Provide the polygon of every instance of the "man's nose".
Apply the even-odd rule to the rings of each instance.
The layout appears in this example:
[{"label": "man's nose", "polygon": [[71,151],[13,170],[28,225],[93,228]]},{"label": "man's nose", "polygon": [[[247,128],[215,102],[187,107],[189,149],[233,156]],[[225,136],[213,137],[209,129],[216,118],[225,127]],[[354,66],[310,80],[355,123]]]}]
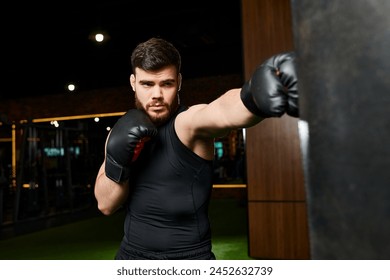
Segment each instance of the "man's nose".
[{"label": "man's nose", "polygon": [[152,98],[160,98],[162,95],[162,90],[159,86],[155,86],[153,89],[152,94]]}]

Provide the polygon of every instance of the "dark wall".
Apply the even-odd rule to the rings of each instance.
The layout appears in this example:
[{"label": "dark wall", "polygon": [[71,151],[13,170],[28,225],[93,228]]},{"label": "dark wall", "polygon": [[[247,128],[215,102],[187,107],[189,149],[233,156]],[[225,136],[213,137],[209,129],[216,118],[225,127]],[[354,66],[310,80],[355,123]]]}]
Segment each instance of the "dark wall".
[{"label": "dark wall", "polygon": [[[130,87],[100,89],[83,92],[78,92],[30,98],[24,98],[12,100],[0,100],[0,114],[2,115],[3,121],[7,120],[8,122],[40,118],[51,118],[67,116],[97,114],[126,111],[134,105],[134,95]],[[229,89],[242,86],[243,81],[240,74],[200,78],[184,80],[180,94],[181,102],[187,105],[191,105],[199,103],[209,103]]]}]

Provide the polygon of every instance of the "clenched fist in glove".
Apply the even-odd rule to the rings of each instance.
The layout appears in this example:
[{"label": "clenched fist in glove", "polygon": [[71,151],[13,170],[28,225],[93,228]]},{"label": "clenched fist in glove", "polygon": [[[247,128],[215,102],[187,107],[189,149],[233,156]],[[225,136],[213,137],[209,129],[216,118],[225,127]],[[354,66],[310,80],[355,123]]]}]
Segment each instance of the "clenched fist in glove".
[{"label": "clenched fist in glove", "polygon": [[298,102],[297,79],[297,73],[296,56],[294,52],[286,52],[274,56],[268,59],[256,69],[249,81],[245,83],[241,90],[241,98],[245,106],[254,114],[264,118],[275,117],[279,117],[286,113],[291,116],[295,117],[299,117]]},{"label": "clenched fist in glove", "polygon": [[126,180],[129,178],[131,171],[131,165],[137,158],[144,146],[144,143],[157,134],[157,129],[145,112],[137,109],[132,109],[119,119],[112,129],[107,140],[106,149],[106,155],[105,172],[107,177],[118,183]]}]

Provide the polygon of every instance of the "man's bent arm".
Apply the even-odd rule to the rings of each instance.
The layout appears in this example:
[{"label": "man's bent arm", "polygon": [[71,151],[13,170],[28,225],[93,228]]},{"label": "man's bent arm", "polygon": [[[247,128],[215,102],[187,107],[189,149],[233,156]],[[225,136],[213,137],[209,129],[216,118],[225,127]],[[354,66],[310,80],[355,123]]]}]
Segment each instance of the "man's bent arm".
[{"label": "man's bent arm", "polygon": [[105,160],[100,168],[96,179],[94,193],[98,203],[98,209],[105,215],[110,215],[117,211],[125,202],[129,194],[129,190],[128,181],[117,183],[107,177],[105,173]]}]

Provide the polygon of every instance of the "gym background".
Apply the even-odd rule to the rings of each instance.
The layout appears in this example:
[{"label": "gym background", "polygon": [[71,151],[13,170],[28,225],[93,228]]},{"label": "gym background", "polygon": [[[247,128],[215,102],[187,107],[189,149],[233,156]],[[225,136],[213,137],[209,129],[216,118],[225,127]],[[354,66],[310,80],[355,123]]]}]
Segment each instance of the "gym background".
[{"label": "gym background", "polygon": [[[64,213],[81,218],[85,208],[95,209],[92,189],[98,166],[101,162],[107,126],[111,126],[116,119],[134,104],[128,83],[128,65],[117,78],[110,75],[118,66],[110,64],[105,73],[96,64],[92,64],[90,81],[103,86],[69,94],[63,88],[40,95],[37,90],[32,90],[30,76],[40,72],[35,69],[41,63],[30,64],[24,62],[19,77],[6,83],[12,85],[14,90],[7,95],[1,94],[0,111],[1,119],[0,134],[2,178],[1,193],[2,228],[9,227],[17,229],[28,220],[35,219],[29,226],[31,230],[41,221],[40,217],[57,217],[48,224],[54,225]],[[288,116],[274,120],[270,119],[245,131],[238,131],[217,142],[215,154],[220,154],[222,143],[223,156],[238,156],[240,164],[229,162],[227,170],[219,167],[225,159],[216,162],[214,198],[233,198],[241,208],[216,207],[219,216],[213,220],[223,223],[221,227],[217,224],[213,229],[221,229],[222,236],[231,233],[237,233],[237,227],[245,238],[238,251],[231,258],[241,258],[239,252],[244,252],[246,257],[266,259],[310,259],[306,204],[301,154],[299,144],[297,120]],[[208,12],[207,16],[190,18],[192,25],[186,25],[183,10],[177,11],[171,27],[165,30],[163,25],[148,24],[143,36],[150,37],[152,28],[163,28],[160,34],[169,39],[181,36],[185,43],[191,43],[190,48],[183,52],[183,84],[181,94],[182,103],[190,105],[202,102],[210,102],[229,88],[240,87],[251,75],[258,64],[276,53],[294,49],[290,0],[243,0],[224,3],[229,10],[221,9],[220,4],[203,6]],[[47,76],[49,82],[63,72],[60,66],[56,71],[48,67]],[[102,80],[106,75],[111,82],[120,78],[122,85],[110,86]],[[98,51],[90,50],[84,59],[90,58],[97,59],[102,49]],[[120,45],[113,49],[115,61],[124,46]],[[220,252],[227,250],[229,245],[224,238]],[[12,56],[8,56],[11,70],[16,70]],[[207,18],[210,24],[198,24],[200,20]],[[219,18],[228,11],[226,22]],[[127,63],[129,46],[123,59]],[[89,72],[80,67],[78,73]],[[243,157],[245,172],[241,174]],[[199,74],[190,73],[190,67]],[[55,59],[49,66],[57,65]],[[235,219],[234,213],[242,215]],[[15,34],[12,39],[19,40]]]},{"label": "gym background", "polygon": [[[49,97],[35,97],[30,104],[28,99],[8,100],[6,105],[14,112],[12,121],[4,120],[0,123],[0,174],[1,178],[0,199],[0,221],[5,225],[33,218],[41,218],[54,215],[84,210],[90,207],[96,208],[93,192],[93,188],[98,170],[104,158],[104,144],[110,129],[125,111],[134,107],[134,95],[126,88],[111,88],[82,93],[69,98],[66,94]],[[237,130],[215,141],[215,156],[214,182],[216,186],[227,184],[237,187],[243,187],[245,183],[245,161],[244,134],[243,130]],[[238,87],[241,83],[241,75],[228,75],[226,76],[184,80],[180,98],[184,104],[192,104],[201,100],[208,103],[229,88]],[[23,119],[26,114],[40,117],[31,119]],[[20,106],[30,107],[28,114]],[[89,106],[72,106],[72,104],[89,104]],[[103,114],[113,107],[117,110]],[[110,101],[116,106],[110,106]],[[211,83],[214,87],[207,87]]]}]

